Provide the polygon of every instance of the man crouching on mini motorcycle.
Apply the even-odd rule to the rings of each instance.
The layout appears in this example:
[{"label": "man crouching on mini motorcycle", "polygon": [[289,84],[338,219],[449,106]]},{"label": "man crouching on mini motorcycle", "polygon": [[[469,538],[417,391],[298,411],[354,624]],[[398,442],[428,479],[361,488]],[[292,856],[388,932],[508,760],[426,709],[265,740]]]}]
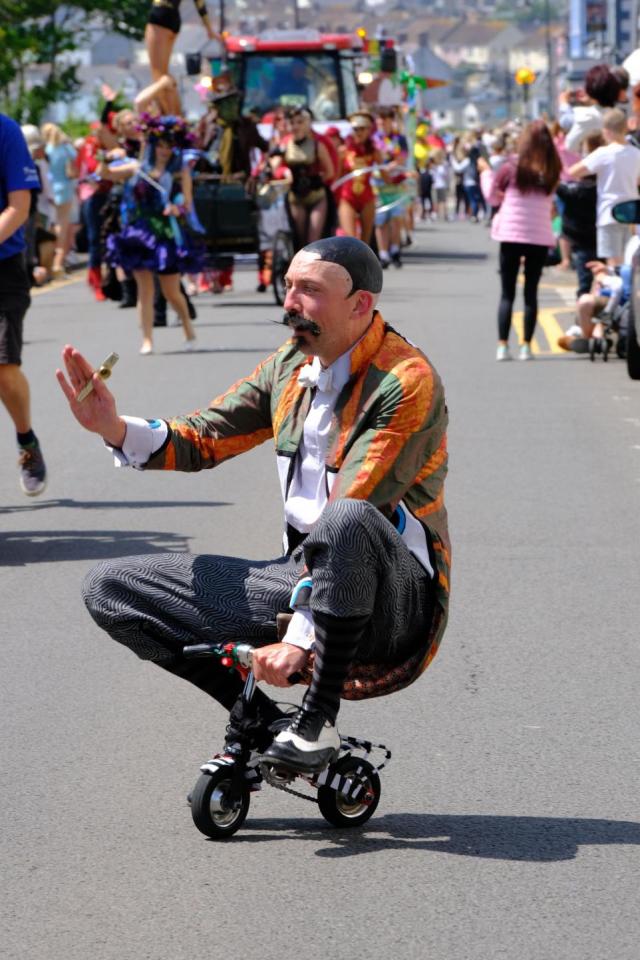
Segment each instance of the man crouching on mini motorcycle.
[{"label": "man crouching on mini motorcycle", "polygon": [[[341,694],[353,664],[401,665],[413,656],[418,665],[408,683],[428,664],[437,649],[446,621],[449,570],[447,522],[442,490],[447,467],[446,436],[447,413],[441,381],[426,357],[385,322],[375,306],[382,287],[382,269],[369,247],[353,237],[318,240],[299,251],[286,273],[285,321],[293,336],[246,377],[212,401],[207,409],[165,421],[119,416],[113,395],[84,357],[70,345],[62,352],[67,375],[58,370],[56,375],[79,424],[103,437],[120,463],[139,469],[195,471],[208,468],[273,438],[284,503],[287,554],[261,562],[219,555],[155,554],[102,562],[89,572],[83,587],[85,603],[97,624],[136,654],[195,684],[232,712],[224,750],[233,757],[239,740],[248,736],[267,761],[307,775],[321,770],[337,756],[340,740],[336,726]],[[279,723],[275,737],[268,727],[283,714],[261,690],[254,699],[255,715],[247,726],[237,704],[243,681],[215,660],[186,660],[183,646],[206,642],[222,643],[240,638],[254,645],[253,667],[256,679],[281,687],[313,657],[311,683],[295,716]],[[294,611],[283,642],[276,642],[276,614]],[[79,403],[78,394],[91,379],[94,389]]]}]

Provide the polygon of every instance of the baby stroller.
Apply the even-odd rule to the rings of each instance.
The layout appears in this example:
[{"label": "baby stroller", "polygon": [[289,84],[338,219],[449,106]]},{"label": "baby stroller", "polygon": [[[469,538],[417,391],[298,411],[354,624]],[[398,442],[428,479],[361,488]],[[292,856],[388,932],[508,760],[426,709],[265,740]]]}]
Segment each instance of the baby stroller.
[{"label": "baby stroller", "polygon": [[601,291],[601,295],[607,297],[607,302],[598,319],[603,326],[602,336],[589,338],[589,356],[593,363],[599,354],[605,363],[608,359],[609,353],[615,344],[616,355],[621,359],[626,358],[626,351],[632,279],[632,267],[626,264],[618,268],[618,272],[610,277],[606,286]]}]

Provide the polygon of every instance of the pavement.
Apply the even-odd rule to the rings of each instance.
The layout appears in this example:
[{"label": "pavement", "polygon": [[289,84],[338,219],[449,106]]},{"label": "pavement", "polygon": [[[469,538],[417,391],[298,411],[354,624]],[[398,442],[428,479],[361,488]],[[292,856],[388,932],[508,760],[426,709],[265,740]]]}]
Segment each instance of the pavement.
[{"label": "pavement", "polygon": [[[225,717],[205,696],[112,643],[90,620],[80,600],[81,579],[98,560],[169,550],[275,557],[280,544],[281,510],[272,448],[266,444],[211,473],[154,475],[112,468],[109,452],[74,424],[53,376],[63,343],[73,342],[97,363],[114,349],[122,356],[110,381],[123,413],[163,417],[198,408],[250,370],[282,340],[281,313],[269,296],[256,294],[253,271],[239,270],[233,294],[197,298],[199,353],[183,354],[178,328],[158,330],[155,356],[141,358],[135,312],[93,302],[81,276],[37,292],[28,316],[24,367],[32,385],[34,421],[51,472],[48,490],[33,502],[19,492],[11,424],[3,418],[5,461],[0,474],[0,564],[3,592],[1,863],[2,956],[8,960],[191,960],[230,955],[250,960],[388,960],[638,960],[639,785],[637,548],[640,541],[640,389],[617,359],[605,364],[554,352],[554,328],[541,321],[535,362],[495,364],[497,259],[483,227],[455,222],[421,227],[400,271],[388,269],[380,308],[388,321],[426,351],[444,379],[450,413],[450,470],[447,489],[454,557],[451,619],[441,650],[425,675],[407,691],[379,700],[343,705],[341,731],[389,744],[394,757],[383,773],[381,806],[367,826],[352,832],[329,829],[312,805],[268,788],[254,798],[245,828],[228,843],[209,842],[194,829],[185,799],[202,763],[222,742]],[[541,306],[562,327],[569,311],[566,278],[544,274]]]}]

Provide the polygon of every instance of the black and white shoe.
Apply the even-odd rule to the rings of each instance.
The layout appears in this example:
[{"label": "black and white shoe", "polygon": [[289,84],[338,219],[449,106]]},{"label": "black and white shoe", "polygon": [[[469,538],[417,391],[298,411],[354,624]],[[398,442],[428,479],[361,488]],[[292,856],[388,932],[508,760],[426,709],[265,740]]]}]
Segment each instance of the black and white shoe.
[{"label": "black and white shoe", "polygon": [[320,772],[338,757],[340,746],[340,736],[334,724],[329,721],[321,710],[306,709],[303,705],[291,721],[276,735],[272,744],[263,754],[261,758],[262,762],[277,766],[281,766],[298,773],[309,774]]}]

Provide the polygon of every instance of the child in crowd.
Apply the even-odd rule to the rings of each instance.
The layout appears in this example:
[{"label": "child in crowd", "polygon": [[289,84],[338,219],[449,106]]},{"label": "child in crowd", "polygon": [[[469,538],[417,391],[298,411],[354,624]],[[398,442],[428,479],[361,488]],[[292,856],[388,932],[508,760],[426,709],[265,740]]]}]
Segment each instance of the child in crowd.
[{"label": "child in crowd", "polygon": [[[566,238],[570,247],[570,251],[578,276],[578,286],[577,297],[590,292],[592,284],[592,273],[587,264],[597,259],[596,219],[597,215],[597,184],[595,175],[585,176],[582,180],[562,181],[558,185],[556,193],[562,204],[562,236]],[[588,151],[592,153],[605,143],[600,132],[586,136],[585,141]]]},{"label": "child in crowd", "polygon": [[630,236],[628,227],[615,221],[612,212],[613,206],[621,200],[637,197],[640,178],[640,149],[626,142],[627,122],[625,115],[618,109],[605,110],[601,127],[606,145],[599,147],[569,169],[572,177],[581,178],[595,174],[597,178],[597,255],[611,266],[620,265],[623,261],[625,245]]},{"label": "child in crowd", "polygon": [[444,150],[438,149],[432,154],[432,170],[433,186],[435,197],[435,210],[436,218],[443,221],[447,219],[448,214],[447,207],[447,202],[449,191],[451,169]]}]

